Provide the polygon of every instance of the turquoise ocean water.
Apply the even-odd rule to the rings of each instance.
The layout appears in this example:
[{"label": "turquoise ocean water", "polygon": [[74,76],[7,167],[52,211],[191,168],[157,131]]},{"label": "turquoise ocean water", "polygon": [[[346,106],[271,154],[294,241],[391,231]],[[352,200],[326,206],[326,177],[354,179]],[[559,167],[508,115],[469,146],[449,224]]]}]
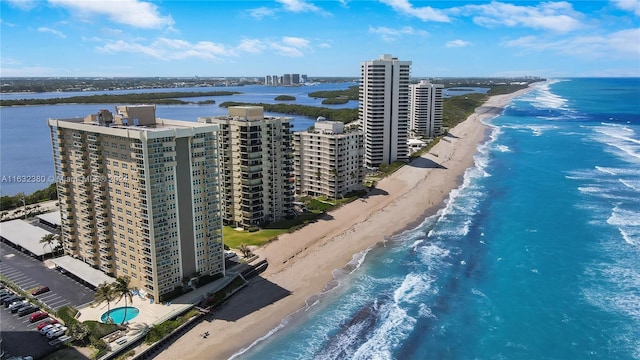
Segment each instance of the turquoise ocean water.
[{"label": "turquoise ocean water", "polygon": [[338,286],[320,296],[317,301],[283,321],[280,327],[234,357],[250,359],[640,359],[640,79],[601,79],[552,79],[511,103],[502,115],[490,121],[491,137],[478,148],[474,166],[466,172],[462,185],[452,193],[444,209],[418,226],[386,240],[385,245],[355,255],[351,265],[335,271]]}]

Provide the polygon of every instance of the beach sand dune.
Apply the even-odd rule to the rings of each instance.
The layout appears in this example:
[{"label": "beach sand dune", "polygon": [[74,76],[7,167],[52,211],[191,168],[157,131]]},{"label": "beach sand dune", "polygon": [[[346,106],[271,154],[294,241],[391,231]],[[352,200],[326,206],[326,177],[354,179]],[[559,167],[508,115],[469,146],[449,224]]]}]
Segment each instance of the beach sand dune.
[{"label": "beach sand dune", "polygon": [[[262,258],[268,259],[269,265],[265,272],[237,294],[224,306],[161,352],[155,359],[227,359],[238,351],[247,347],[279,326],[283,319],[306,306],[332,282],[334,270],[343,268],[352,260],[353,256],[423,220],[427,214],[435,214],[451,191],[459,186],[460,180],[466,169],[472,166],[478,145],[486,139],[488,129],[481,120],[497,116],[513,98],[527,92],[530,88],[512,94],[493,96],[467,119],[458,125],[428,153],[406,165],[390,176],[381,180],[368,196],[329,212],[325,217],[293,233],[282,235],[277,239],[254,252]],[[207,339],[197,335],[207,331],[211,334]]]}]

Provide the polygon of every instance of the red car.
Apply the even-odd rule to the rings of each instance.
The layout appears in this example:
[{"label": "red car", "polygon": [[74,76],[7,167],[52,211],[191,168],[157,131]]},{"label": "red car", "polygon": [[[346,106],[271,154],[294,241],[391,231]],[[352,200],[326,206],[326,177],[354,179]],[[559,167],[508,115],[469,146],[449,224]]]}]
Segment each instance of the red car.
[{"label": "red car", "polygon": [[45,286],[41,286],[34,290],[33,289],[32,295],[34,296],[42,294],[47,292],[50,291],[49,287]]},{"label": "red car", "polygon": [[30,322],[35,322],[44,319],[48,317],[48,313],[43,311],[37,311],[30,315]]},{"label": "red car", "polygon": [[45,321],[41,323],[37,326],[37,330],[39,331],[44,327],[48,325],[51,325],[59,323],[57,319],[51,319],[47,321]]}]

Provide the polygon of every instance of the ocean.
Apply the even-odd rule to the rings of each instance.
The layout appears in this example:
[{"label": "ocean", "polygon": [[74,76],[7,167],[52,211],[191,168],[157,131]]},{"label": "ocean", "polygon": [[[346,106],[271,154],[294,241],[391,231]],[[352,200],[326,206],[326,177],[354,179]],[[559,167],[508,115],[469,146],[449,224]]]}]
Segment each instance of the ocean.
[{"label": "ocean", "polygon": [[459,187],[452,192],[444,208],[418,225],[386,240],[385,244],[355,255],[351,264],[334,272],[338,284],[304,309],[283,320],[280,326],[233,358],[242,359],[640,359],[640,79],[573,78],[548,81],[512,102],[502,115],[489,121],[491,136],[478,149],[474,166],[467,170]]}]

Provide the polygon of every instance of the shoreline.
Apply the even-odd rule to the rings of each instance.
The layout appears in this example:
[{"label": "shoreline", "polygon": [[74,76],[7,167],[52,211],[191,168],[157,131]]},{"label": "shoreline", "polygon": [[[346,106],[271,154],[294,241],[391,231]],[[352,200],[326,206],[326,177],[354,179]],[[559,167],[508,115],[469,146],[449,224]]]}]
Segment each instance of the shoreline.
[{"label": "shoreline", "polygon": [[[452,191],[460,186],[467,169],[473,166],[478,146],[487,141],[490,129],[483,121],[500,115],[511,100],[531,90],[535,87],[531,87],[509,94],[492,96],[464,121],[449,131],[448,141],[441,141],[428,152],[399,169],[393,174],[379,181],[377,186],[367,196],[327,213],[323,218],[294,232],[281,235],[278,240],[268,243],[254,252],[262,258],[269,260],[269,266],[261,276],[251,281],[247,287],[231,298],[229,302],[159,353],[156,359],[197,359],[206,358],[225,359],[245,351],[283,326],[283,321],[289,320],[337,283],[333,272],[348,268],[355,257],[384,242],[390,237],[418,225],[428,216],[435,215],[444,206]],[[205,339],[197,335],[208,330],[213,336]]]}]

